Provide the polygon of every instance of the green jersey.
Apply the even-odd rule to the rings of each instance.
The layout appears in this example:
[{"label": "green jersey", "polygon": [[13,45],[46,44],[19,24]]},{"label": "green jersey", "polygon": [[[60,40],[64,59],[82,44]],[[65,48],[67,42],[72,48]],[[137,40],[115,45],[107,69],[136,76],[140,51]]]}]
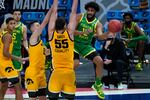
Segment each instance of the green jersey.
[{"label": "green jersey", "polygon": [[[18,57],[21,57],[21,46],[23,38],[23,26],[24,24],[20,22],[15,28],[12,35],[13,41],[13,46],[12,55],[14,55]],[[19,71],[23,70],[22,69],[22,67],[21,63],[15,60],[11,60],[13,61],[14,68]]]},{"label": "green jersey", "polygon": [[94,35],[94,33],[96,30],[96,26],[99,21],[96,17],[92,22],[88,22],[87,17],[86,19],[87,14],[82,14],[82,17],[77,27],[78,31],[83,31],[83,32],[88,29],[92,30],[94,31],[88,34],[85,34],[77,36],[76,35],[74,39],[75,43],[79,43],[84,44],[91,45],[92,39]]},{"label": "green jersey", "polygon": [[21,46],[23,38],[23,23],[20,22],[15,28],[12,35],[13,39],[13,45],[14,43],[13,50],[21,50]]},{"label": "green jersey", "polygon": [[123,27],[123,31],[125,32],[128,39],[133,39],[128,43],[128,47],[131,48],[136,48],[138,40],[139,41],[140,40],[144,41],[148,39],[147,38],[146,35],[141,35],[141,36],[137,34],[134,28],[135,28],[136,24],[137,23],[133,22],[131,24],[131,28],[129,28],[126,26]]},{"label": "green jersey", "polygon": [[126,34],[127,38],[132,39],[130,38],[137,37],[138,36],[135,31],[134,27],[136,26],[136,23],[134,22],[131,23],[131,28],[129,28],[126,26],[123,27],[123,30]]}]

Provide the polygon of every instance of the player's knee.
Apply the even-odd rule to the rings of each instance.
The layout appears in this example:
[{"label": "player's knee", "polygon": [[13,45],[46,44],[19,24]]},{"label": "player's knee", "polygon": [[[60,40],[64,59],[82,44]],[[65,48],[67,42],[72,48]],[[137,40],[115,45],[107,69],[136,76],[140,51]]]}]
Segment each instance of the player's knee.
[{"label": "player's knee", "polygon": [[102,65],[103,63],[103,61],[101,57],[100,56],[96,56],[93,58],[93,62],[97,65]]}]

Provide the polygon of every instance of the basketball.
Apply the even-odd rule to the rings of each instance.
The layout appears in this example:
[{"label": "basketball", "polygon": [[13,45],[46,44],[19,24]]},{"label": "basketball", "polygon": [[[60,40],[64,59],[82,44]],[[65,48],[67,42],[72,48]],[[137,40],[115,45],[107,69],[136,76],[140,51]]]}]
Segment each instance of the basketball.
[{"label": "basketball", "polygon": [[110,20],[108,24],[108,31],[114,33],[121,31],[122,27],[122,25],[120,21],[118,20],[113,19],[115,20]]}]

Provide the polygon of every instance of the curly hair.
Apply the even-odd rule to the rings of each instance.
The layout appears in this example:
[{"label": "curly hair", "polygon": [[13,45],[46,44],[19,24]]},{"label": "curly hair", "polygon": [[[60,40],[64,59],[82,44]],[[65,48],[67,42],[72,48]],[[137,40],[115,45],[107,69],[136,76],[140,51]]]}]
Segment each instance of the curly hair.
[{"label": "curly hair", "polygon": [[96,9],[95,10],[97,13],[100,9],[99,5],[95,2],[94,1],[90,1],[92,2],[88,2],[87,5],[86,3],[84,8],[87,10],[89,7]]},{"label": "curly hair", "polygon": [[124,20],[126,16],[130,16],[131,19],[133,19],[133,15],[131,13],[127,12],[123,14],[123,16]]}]

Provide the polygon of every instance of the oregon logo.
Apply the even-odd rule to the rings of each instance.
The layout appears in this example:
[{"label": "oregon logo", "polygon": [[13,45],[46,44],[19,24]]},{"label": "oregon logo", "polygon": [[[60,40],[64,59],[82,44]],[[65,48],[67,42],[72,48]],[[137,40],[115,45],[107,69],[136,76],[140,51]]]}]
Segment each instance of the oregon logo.
[{"label": "oregon logo", "polygon": [[32,79],[28,78],[26,80],[27,85],[33,84],[34,83]]},{"label": "oregon logo", "polygon": [[11,67],[7,67],[6,69],[5,67],[5,72],[10,73],[12,71],[13,71],[15,70]]}]

